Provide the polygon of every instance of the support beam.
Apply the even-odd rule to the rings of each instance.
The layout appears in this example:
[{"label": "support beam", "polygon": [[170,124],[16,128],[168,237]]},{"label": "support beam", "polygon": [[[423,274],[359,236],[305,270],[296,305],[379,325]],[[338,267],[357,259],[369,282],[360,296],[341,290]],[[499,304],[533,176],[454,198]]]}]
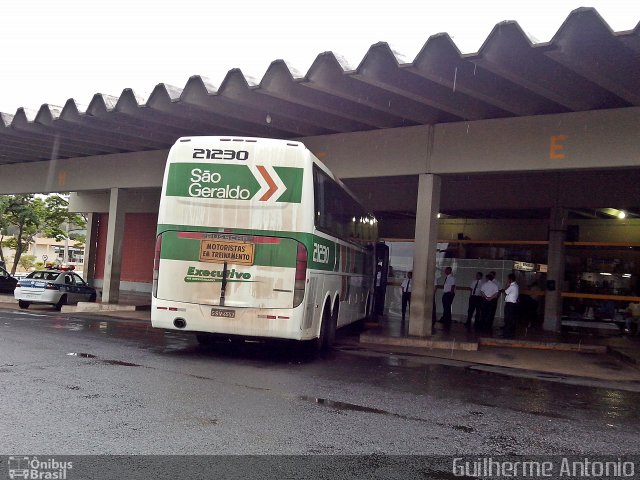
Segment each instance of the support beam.
[{"label": "support beam", "polygon": [[83,267],[83,274],[84,278],[89,284],[93,285],[95,278],[95,268],[97,248],[98,220],[99,213],[87,213],[85,248]]},{"label": "support beam", "polygon": [[554,290],[547,289],[545,299],[545,306],[543,330],[559,332],[561,328],[562,301],[561,294],[564,282],[565,258],[565,247],[564,243],[566,238],[567,222],[567,214],[565,209],[558,207],[553,207],[550,212],[548,256],[548,263],[547,282],[554,282]]},{"label": "support beam", "polygon": [[110,194],[109,214],[107,236],[102,299],[103,303],[118,303],[119,297],[122,251],[122,247],[124,235],[125,217],[126,191],[118,188],[112,188]]},{"label": "support beam", "polygon": [[441,177],[430,174],[420,174],[419,179],[413,265],[413,276],[414,282],[412,290],[412,298],[409,322],[409,334],[423,337],[432,335],[432,314],[434,298],[436,256],[438,227],[437,217],[440,203]]}]

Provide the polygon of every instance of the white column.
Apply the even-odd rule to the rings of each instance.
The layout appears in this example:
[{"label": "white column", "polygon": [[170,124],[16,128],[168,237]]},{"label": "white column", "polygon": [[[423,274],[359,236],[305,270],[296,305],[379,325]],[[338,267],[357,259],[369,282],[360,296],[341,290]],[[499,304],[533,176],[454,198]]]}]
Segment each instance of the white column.
[{"label": "white column", "polygon": [[93,284],[95,277],[95,267],[97,247],[97,235],[98,213],[88,213],[87,215],[86,232],[84,258],[83,267],[83,276],[88,283]]},{"label": "white column", "polygon": [[419,181],[416,215],[415,237],[413,267],[413,277],[414,281],[412,289],[411,307],[409,321],[409,334],[416,336],[430,336],[432,332],[432,312],[434,291],[438,226],[437,216],[440,205],[441,177],[430,174],[420,174]]},{"label": "white column", "polygon": [[567,224],[566,210],[558,207],[553,207],[550,213],[549,233],[548,256],[548,262],[547,282],[551,281],[555,283],[555,290],[546,290],[545,301],[544,321],[543,326],[544,330],[560,332],[561,326],[562,301],[561,294],[564,283],[565,259],[565,244]]},{"label": "white column", "polygon": [[118,303],[119,295],[123,238],[124,236],[126,194],[125,190],[117,188],[112,188],[110,194],[109,214],[107,236],[104,272],[104,282],[102,296],[102,303]]}]

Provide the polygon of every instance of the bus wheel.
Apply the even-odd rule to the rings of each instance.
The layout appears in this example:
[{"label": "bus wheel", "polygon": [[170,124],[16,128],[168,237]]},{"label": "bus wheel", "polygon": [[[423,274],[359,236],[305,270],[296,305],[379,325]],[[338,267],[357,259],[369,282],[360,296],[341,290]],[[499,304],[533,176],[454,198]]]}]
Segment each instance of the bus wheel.
[{"label": "bus wheel", "polygon": [[332,315],[331,310],[328,304],[325,307],[323,314],[322,321],[320,336],[320,350],[330,350],[333,346],[335,339],[337,318]]}]

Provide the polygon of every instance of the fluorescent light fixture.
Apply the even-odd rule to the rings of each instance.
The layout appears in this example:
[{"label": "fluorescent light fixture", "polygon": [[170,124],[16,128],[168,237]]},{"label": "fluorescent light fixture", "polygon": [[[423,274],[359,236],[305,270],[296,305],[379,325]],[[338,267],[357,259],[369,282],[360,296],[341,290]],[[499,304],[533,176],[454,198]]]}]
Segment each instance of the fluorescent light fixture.
[{"label": "fluorescent light fixture", "polygon": [[600,275],[609,276],[610,276],[613,274],[605,272],[600,272]]},{"label": "fluorescent light fixture", "polygon": [[628,274],[622,274],[622,277],[625,278],[631,278],[631,274],[626,273]]}]

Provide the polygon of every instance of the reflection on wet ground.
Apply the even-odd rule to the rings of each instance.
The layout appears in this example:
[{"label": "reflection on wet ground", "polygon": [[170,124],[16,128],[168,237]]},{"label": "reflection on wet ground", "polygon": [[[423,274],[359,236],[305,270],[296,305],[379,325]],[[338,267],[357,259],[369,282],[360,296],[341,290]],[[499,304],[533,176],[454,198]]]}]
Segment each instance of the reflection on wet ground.
[{"label": "reflection on wet ground", "polygon": [[[628,419],[633,419],[634,425],[640,417],[640,394],[621,390],[572,385],[550,380],[562,380],[561,376],[533,372],[527,376],[513,376],[505,369],[478,366],[445,360],[367,352],[353,344],[344,345],[312,362],[301,358],[285,343],[220,343],[211,348],[200,347],[192,334],[156,330],[141,321],[99,317],[84,318],[55,315],[31,315],[20,312],[20,317],[1,312],[5,325],[13,320],[33,328],[48,327],[51,331],[104,336],[145,351],[154,356],[187,357],[191,359],[205,361],[211,360],[242,364],[261,369],[290,369],[294,364],[297,372],[332,380],[370,385],[385,389],[454,400],[478,406],[497,407],[553,418],[587,418],[604,420],[609,425],[622,424]],[[338,410],[344,409],[386,415],[399,416],[388,411],[321,398],[301,396],[299,400]],[[88,359],[92,362],[115,366],[138,367],[143,365],[112,359],[101,359],[90,353],[72,352],[66,355]],[[248,388],[263,389],[260,385],[241,385]],[[203,376],[191,375],[204,380],[213,380]],[[471,414],[483,414],[475,409]]]}]

